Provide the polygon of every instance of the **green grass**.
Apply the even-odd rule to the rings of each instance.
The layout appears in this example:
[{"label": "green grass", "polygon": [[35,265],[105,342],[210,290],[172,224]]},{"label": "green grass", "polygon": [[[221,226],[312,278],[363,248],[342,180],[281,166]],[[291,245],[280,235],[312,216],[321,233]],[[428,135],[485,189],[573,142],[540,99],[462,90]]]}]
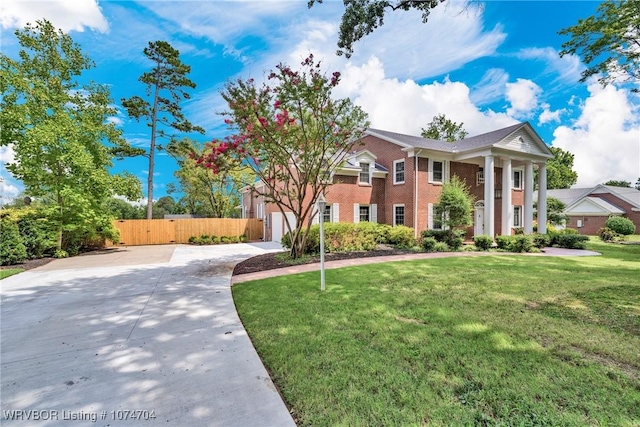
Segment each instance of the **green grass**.
[{"label": "green grass", "polygon": [[10,276],[20,273],[24,271],[24,269],[20,268],[13,268],[9,269],[1,269],[0,272],[0,280],[1,280]]},{"label": "green grass", "polygon": [[640,247],[589,242],[589,248],[604,253],[601,257],[557,258],[533,256],[500,255],[471,258],[452,258],[372,265],[326,271],[327,291],[320,293],[318,272],[244,283],[233,286],[234,299],[248,333],[300,426],[529,425],[640,425]]}]

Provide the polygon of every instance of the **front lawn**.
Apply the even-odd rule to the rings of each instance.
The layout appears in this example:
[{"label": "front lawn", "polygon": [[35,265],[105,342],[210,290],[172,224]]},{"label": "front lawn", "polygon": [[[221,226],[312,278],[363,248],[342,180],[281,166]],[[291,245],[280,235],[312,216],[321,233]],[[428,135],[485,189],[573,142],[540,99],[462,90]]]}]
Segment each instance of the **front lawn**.
[{"label": "front lawn", "polygon": [[640,246],[589,242],[589,248],[604,253],[599,257],[558,258],[517,255],[453,258],[381,264],[326,271],[327,291],[320,293],[318,272],[237,284],[233,288],[234,299],[243,322],[255,346],[300,426],[342,425],[346,426],[467,425],[640,425]]},{"label": "front lawn", "polygon": [[0,269],[0,280],[22,272],[25,270],[22,268],[8,268],[6,269]]}]

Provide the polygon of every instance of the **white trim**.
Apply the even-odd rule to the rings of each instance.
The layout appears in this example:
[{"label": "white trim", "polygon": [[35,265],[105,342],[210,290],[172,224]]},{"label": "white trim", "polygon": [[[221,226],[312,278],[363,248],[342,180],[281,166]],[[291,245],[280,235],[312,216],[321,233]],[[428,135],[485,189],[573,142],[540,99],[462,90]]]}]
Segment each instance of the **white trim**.
[{"label": "white trim", "polygon": [[[518,168],[512,168],[511,184],[511,188],[515,190],[522,190],[524,187],[524,168],[520,167],[516,167]],[[516,172],[519,173],[519,186],[515,186],[515,176]]]},{"label": "white trim", "polygon": [[360,222],[360,218],[359,209],[360,205],[358,203],[354,203],[353,206],[353,223],[356,224]]},{"label": "white trim", "polygon": [[[448,161],[443,159],[433,158],[430,157],[428,160],[428,182],[434,184],[440,184],[444,183],[448,181]],[[433,166],[434,162],[442,163],[442,180],[436,181],[433,177],[433,173],[434,169]]]},{"label": "white trim", "polygon": [[[360,171],[358,174],[358,184],[361,185],[371,185],[372,181],[372,163],[370,162],[357,162],[360,167]],[[361,178],[362,174],[365,173],[362,169],[364,164],[368,165],[368,170],[366,173],[368,174],[368,181],[362,181]]]},{"label": "white trim", "polygon": [[[405,225],[406,217],[406,212],[405,205],[403,204],[393,204],[393,225]],[[396,208],[401,207],[403,208],[403,217],[404,221],[400,224],[397,224],[397,219],[396,214],[397,216],[396,209]]]},{"label": "white trim", "polygon": [[[393,184],[395,185],[400,184],[404,184],[405,183],[406,175],[406,163],[405,159],[398,159],[400,160],[395,160],[393,163]],[[403,172],[402,170],[403,177],[402,181],[398,181],[396,180],[397,174],[397,165],[399,164],[402,163],[403,165]]]},{"label": "white trim", "polygon": [[332,211],[333,217],[333,221],[331,222],[338,223],[340,219],[339,212],[339,203],[335,203],[331,206],[333,206]]},{"label": "white trim", "polygon": [[375,223],[379,222],[378,221],[377,214],[377,204],[370,204],[369,221]]},{"label": "white trim", "polygon": [[[513,227],[516,228],[523,228],[523,207],[520,205],[512,205],[513,219]],[[516,216],[516,209],[518,208],[519,212]]]}]

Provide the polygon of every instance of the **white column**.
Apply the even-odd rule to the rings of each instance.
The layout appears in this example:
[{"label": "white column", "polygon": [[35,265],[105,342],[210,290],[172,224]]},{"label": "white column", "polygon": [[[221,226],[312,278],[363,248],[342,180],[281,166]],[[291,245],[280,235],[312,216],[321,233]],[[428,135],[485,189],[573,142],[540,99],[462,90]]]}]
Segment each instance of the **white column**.
[{"label": "white column", "polygon": [[493,238],[495,234],[494,229],[495,220],[494,209],[495,188],[494,177],[494,157],[491,155],[485,157],[484,176],[484,202],[485,206],[484,211],[484,230],[485,234],[490,236]]},{"label": "white column", "polygon": [[537,203],[538,233],[545,234],[547,230],[546,231],[547,213],[546,211],[547,207],[547,176],[546,163],[541,163],[543,164],[539,164],[538,175],[539,179],[538,186],[538,199]]},{"label": "white column", "polygon": [[511,158],[502,158],[502,210],[501,233],[503,235],[510,235],[513,222],[512,195],[512,177]]},{"label": "white column", "polygon": [[525,177],[524,200],[524,230],[525,234],[531,234],[533,230],[533,163],[529,160],[525,165]]}]

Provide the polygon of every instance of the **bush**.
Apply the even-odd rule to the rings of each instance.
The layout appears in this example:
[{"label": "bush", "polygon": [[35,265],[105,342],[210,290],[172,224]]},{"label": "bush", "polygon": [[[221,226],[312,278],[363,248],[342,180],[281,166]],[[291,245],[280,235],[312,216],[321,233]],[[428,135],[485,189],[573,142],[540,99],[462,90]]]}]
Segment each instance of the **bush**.
[{"label": "bush", "polygon": [[18,226],[15,224],[7,220],[2,220],[0,223],[0,265],[9,265],[19,263],[27,259],[27,251],[19,232]]},{"label": "bush", "polygon": [[515,229],[515,235],[524,235],[525,233],[524,228],[522,227],[518,227],[516,228]]},{"label": "bush", "polygon": [[58,250],[55,250],[53,257],[59,259],[63,258],[67,258],[69,257],[69,253],[66,251],[62,249]]},{"label": "bush", "polygon": [[416,240],[414,236],[414,232],[413,228],[402,225],[397,225],[399,226],[386,227],[386,243],[396,246],[404,248],[408,248],[412,247],[416,245]]},{"label": "bush", "polygon": [[446,252],[450,251],[450,249],[448,245],[444,242],[437,242],[434,249],[436,253],[437,252]]},{"label": "bush", "polygon": [[636,229],[635,225],[630,219],[618,216],[612,216],[606,221],[605,226],[610,229],[623,236],[630,235],[634,234]]},{"label": "bush", "polygon": [[493,239],[490,236],[486,235],[477,235],[479,236],[474,236],[474,243],[476,247],[480,250],[486,251],[490,249],[493,243]]},{"label": "bush", "polygon": [[587,235],[574,234],[568,233],[570,234],[561,234],[557,236],[557,245],[562,248],[573,249],[586,249],[586,243],[589,239]]},{"label": "bush", "polygon": [[431,237],[435,239],[436,241],[446,243],[449,249],[458,251],[460,249],[464,241],[464,237],[466,233],[464,230],[425,230],[421,232],[421,238]]},{"label": "bush", "polygon": [[[378,244],[385,241],[386,230],[378,224],[367,222],[362,222],[357,224],[347,223],[324,223],[325,241],[325,252],[367,251],[376,249]],[[319,225],[317,224],[311,227],[309,231],[303,252],[306,254],[319,253],[319,246],[320,240]],[[291,249],[291,238],[290,233],[285,233],[281,241],[284,248]]]},{"label": "bush", "polygon": [[432,237],[426,237],[422,239],[421,246],[423,251],[428,252],[434,252],[436,247],[437,241]]},{"label": "bush", "polygon": [[615,231],[607,227],[604,227],[599,229],[597,233],[601,240],[605,242],[612,242],[616,240],[619,236]]},{"label": "bush", "polygon": [[531,252],[533,248],[533,238],[529,235],[515,235],[509,246],[509,251],[514,252],[524,253]]},{"label": "bush", "polygon": [[549,246],[551,241],[551,237],[549,235],[536,233],[537,234],[532,235],[533,241],[533,245],[537,248],[541,248]]},{"label": "bush", "polygon": [[505,250],[510,250],[511,243],[513,239],[513,236],[507,235],[500,235],[495,237],[495,239],[498,249]]}]

